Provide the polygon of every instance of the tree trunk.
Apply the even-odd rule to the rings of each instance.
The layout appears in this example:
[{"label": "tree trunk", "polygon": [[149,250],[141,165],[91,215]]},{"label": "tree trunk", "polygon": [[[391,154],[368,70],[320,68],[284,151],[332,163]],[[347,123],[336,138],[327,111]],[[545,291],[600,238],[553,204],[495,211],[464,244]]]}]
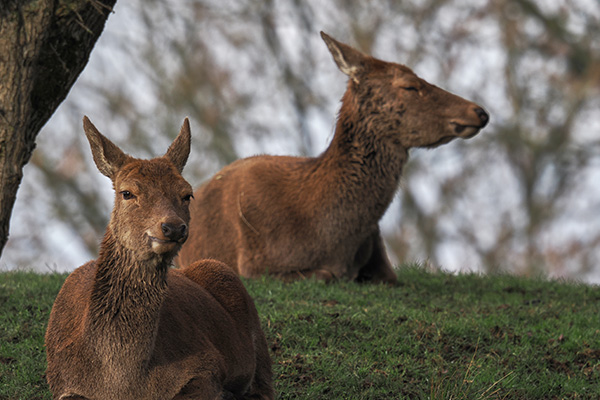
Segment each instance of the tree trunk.
[{"label": "tree trunk", "polygon": [[22,169],[29,160],[34,149],[37,134],[63,100],[88,61],[90,53],[102,31],[116,0],[3,0],[0,6],[0,256],[8,238],[9,223],[17,191],[22,179]]}]

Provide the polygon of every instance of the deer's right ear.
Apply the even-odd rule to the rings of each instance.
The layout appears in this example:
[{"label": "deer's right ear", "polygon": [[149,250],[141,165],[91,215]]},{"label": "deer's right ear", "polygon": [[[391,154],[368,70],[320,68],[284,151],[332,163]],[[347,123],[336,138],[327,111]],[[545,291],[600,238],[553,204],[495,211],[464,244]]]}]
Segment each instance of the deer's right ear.
[{"label": "deer's right ear", "polygon": [[108,139],[102,135],[86,116],[83,117],[83,125],[85,133],[90,145],[94,161],[97,167],[101,173],[113,180],[117,172],[123,165],[127,161],[128,157],[123,151]]},{"label": "deer's right ear", "polygon": [[334,39],[328,35],[321,31],[320,33],[323,40],[324,40],[338,67],[342,72],[350,77],[355,83],[359,84],[359,75],[365,67],[365,60],[369,57],[355,49]]}]

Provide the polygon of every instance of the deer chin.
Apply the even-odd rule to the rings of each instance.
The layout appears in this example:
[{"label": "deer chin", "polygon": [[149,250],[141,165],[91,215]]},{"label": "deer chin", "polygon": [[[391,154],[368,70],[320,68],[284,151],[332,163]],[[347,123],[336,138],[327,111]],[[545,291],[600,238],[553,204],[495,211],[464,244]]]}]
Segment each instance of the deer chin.
[{"label": "deer chin", "polygon": [[456,136],[465,139],[469,139],[476,135],[480,130],[483,127],[479,125],[471,125],[461,124],[457,122],[451,122],[451,126],[452,126]]},{"label": "deer chin", "polygon": [[453,140],[457,138],[459,136],[451,135],[447,135],[449,136],[445,136],[430,144],[421,147],[430,148],[434,148],[444,144],[446,144]]}]

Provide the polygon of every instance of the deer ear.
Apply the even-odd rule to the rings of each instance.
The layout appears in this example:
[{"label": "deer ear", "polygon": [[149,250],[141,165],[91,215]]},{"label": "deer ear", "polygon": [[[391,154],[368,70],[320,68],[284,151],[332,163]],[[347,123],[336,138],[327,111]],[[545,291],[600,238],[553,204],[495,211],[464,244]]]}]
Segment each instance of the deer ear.
[{"label": "deer ear", "polygon": [[320,33],[323,40],[324,40],[338,67],[342,72],[350,77],[355,83],[359,84],[359,76],[361,72],[365,67],[365,60],[369,57],[355,49],[338,41],[321,31]]},{"label": "deer ear", "polygon": [[97,167],[101,173],[113,180],[117,172],[129,158],[123,151],[108,139],[102,135],[86,116],[83,117],[83,125],[85,133],[90,145],[93,157]]},{"label": "deer ear", "polygon": [[165,155],[175,166],[181,174],[189,156],[191,143],[191,136],[189,119],[185,118],[181,128],[180,132],[168,149]]}]

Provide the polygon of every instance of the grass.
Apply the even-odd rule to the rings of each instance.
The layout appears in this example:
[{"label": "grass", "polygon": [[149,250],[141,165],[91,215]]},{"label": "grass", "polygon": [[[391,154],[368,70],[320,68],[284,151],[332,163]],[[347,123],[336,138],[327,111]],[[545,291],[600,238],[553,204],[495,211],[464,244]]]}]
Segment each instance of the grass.
[{"label": "grass", "polygon": [[45,366],[44,335],[47,322],[54,299],[66,276],[57,274],[49,275],[44,275],[22,272],[0,273],[0,400],[27,399],[51,399],[44,376]]},{"label": "grass", "polygon": [[[244,281],[255,301],[272,351],[275,388],[282,399],[600,399],[600,287],[503,276],[484,277],[472,274],[457,275],[427,272],[417,267],[404,267],[398,270],[400,285],[395,287],[344,282],[329,284],[313,281],[305,281],[287,284],[267,278]],[[0,274],[0,399],[50,399],[43,375],[45,366],[43,334],[53,299],[65,276],[13,272]]]}]

